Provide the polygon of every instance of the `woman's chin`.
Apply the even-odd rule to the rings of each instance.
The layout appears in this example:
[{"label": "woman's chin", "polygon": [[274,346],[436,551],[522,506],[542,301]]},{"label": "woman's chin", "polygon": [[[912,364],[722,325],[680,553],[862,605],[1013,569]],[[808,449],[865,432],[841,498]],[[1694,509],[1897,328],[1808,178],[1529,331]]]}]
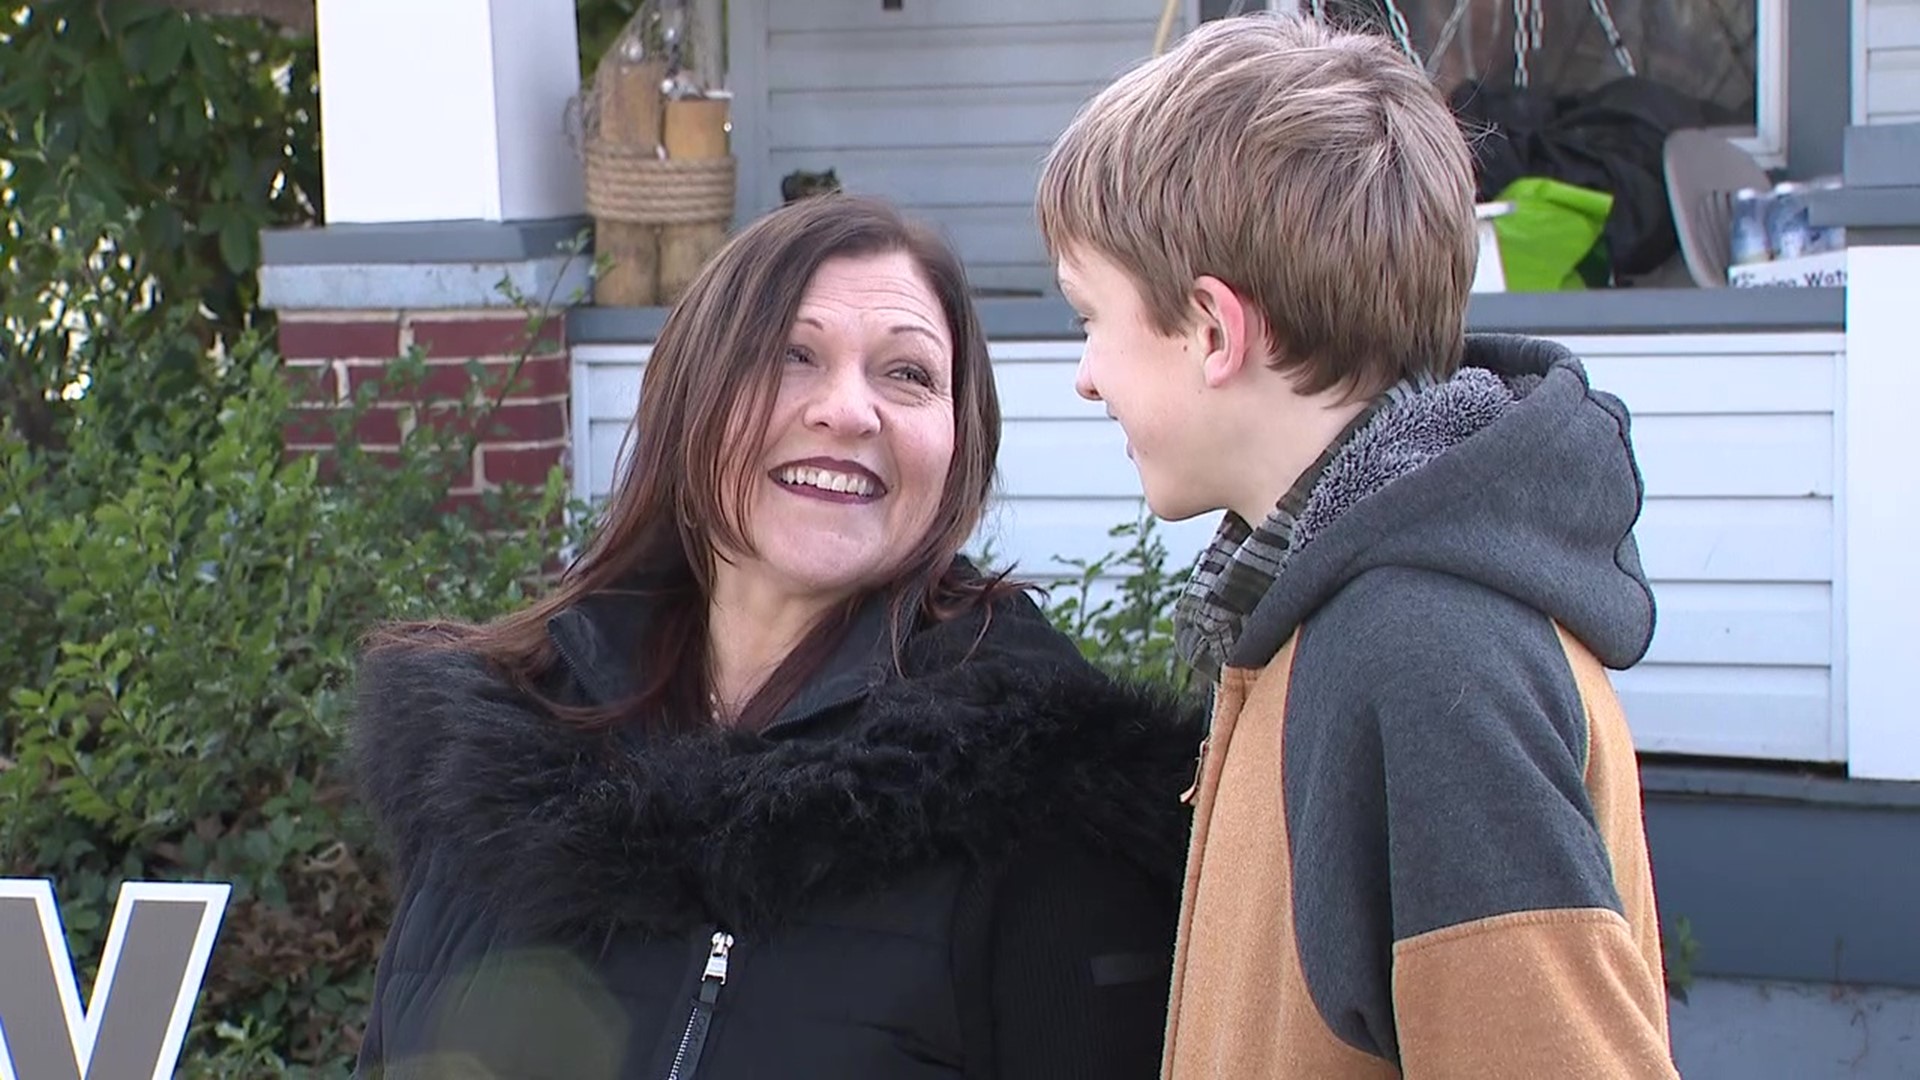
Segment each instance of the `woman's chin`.
[{"label": "woman's chin", "polygon": [[899,564],[899,555],[848,548],[833,543],[765,549],[760,569],[772,591],[798,597],[811,597],[826,603],[843,599],[884,580],[888,569]]}]

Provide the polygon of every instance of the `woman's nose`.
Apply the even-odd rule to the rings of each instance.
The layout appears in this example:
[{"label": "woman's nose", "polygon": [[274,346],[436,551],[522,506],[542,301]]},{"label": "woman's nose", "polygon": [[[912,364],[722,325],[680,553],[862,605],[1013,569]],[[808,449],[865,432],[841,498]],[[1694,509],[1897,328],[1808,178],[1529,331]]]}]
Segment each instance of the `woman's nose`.
[{"label": "woman's nose", "polygon": [[873,390],[863,372],[843,369],[820,381],[808,406],[806,420],[809,425],[853,436],[872,434],[880,428],[879,413]]}]

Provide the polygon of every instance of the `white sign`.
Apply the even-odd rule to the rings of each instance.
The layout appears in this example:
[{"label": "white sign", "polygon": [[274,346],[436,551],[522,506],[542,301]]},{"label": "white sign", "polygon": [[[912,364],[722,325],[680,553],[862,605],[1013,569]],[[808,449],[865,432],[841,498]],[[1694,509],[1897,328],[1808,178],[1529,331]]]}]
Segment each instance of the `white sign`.
[{"label": "white sign", "polygon": [[0,1080],[166,1080],[173,1074],[230,892],[228,884],[127,882],[120,889],[91,999],[83,1010],[72,959],[68,952],[50,881],[0,879],[0,1040]]}]

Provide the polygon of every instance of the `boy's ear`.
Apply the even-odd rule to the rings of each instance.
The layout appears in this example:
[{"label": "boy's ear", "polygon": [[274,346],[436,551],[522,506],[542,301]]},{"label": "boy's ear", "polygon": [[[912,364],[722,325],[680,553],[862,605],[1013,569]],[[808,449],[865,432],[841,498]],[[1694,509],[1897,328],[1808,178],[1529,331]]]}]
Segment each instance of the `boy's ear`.
[{"label": "boy's ear", "polygon": [[1226,283],[1210,275],[1203,275],[1195,280],[1192,293],[1196,322],[1195,333],[1202,352],[1203,376],[1208,387],[1217,388],[1231,381],[1251,364],[1258,364],[1255,339],[1259,321],[1249,304]]}]

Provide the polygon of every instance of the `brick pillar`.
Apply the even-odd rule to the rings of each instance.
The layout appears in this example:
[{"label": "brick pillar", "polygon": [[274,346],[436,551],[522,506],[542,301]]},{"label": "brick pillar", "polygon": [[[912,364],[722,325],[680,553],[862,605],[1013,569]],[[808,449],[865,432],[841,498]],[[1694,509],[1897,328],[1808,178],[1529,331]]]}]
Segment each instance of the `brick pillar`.
[{"label": "brick pillar", "polygon": [[432,402],[458,401],[472,381],[467,365],[477,361],[482,367],[481,385],[490,400],[525,350],[527,356],[477,445],[468,478],[451,492],[458,501],[506,484],[540,485],[554,466],[568,466],[570,368],[560,313],[545,320],[537,342],[528,350],[526,317],[521,311],[385,311],[307,312],[279,312],[279,347],[291,373],[302,383],[302,411],[290,420],[284,434],[289,452],[304,453],[331,450],[335,441],[326,415],[371,383],[378,386],[390,362],[417,346],[423,353],[429,371],[419,388],[396,389],[375,398],[374,408],[359,420],[355,434],[359,446],[374,453],[396,450],[405,433],[429,418]]}]

